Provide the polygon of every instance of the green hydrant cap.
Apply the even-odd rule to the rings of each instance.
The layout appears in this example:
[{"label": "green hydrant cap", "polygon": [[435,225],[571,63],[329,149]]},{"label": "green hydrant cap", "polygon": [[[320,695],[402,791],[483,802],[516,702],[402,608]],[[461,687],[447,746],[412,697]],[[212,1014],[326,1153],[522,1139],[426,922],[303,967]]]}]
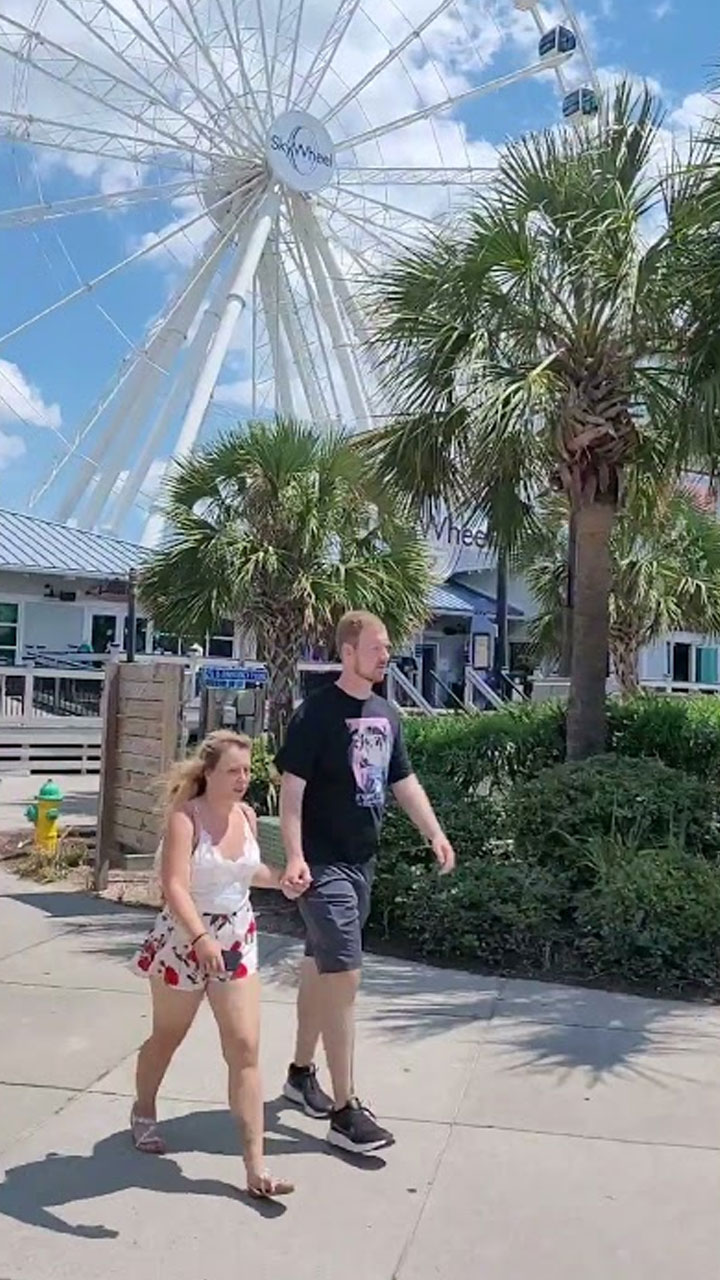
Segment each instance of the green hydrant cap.
[{"label": "green hydrant cap", "polygon": [[39,792],[37,798],[40,800],[51,800],[62,801],[64,798],[64,794],[58,784],[49,779],[42,787]]}]

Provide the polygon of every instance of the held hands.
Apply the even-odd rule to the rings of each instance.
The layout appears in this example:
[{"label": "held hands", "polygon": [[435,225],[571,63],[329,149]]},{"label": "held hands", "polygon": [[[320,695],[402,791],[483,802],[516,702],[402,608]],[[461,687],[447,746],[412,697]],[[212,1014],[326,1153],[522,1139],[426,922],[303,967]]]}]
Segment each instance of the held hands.
[{"label": "held hands", "polygon": [[431,846],[441,875],[446,875],[452,873],[456,865],[456,856],[453,848],[450,842],[442,831],[435,836],[431,842]]},{"label": "held hands", "polygon": [[312,881],[312,876],[308,865],[304,858],[290,858],[287,863],[284,875],[281,878],[281,888],[286,897],[290,899],[295,899],[301,896],[309,887]]}]

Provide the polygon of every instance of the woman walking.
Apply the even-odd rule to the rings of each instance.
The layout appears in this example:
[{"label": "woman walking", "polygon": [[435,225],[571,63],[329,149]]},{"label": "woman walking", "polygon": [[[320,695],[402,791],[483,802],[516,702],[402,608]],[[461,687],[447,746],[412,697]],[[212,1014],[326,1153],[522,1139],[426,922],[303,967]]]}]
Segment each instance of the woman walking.
[{"label": "woman walking", "polygon": [[133,1143],[141,1152],[162,1155],[167,1148],[157,1127],[156,1096],[173,1056],[186,1035],[206,994],[216,1021],[228,1070],[229,1107],[241,1126],[248,1193],[260,1197],[284,1196],[294,1190],[291,1183],[271,1177],[264,1165],[264,1105],[258,1065],[260,1005],[256,926],[249,893],[251,887],[280,887],[280,875],[260,862],[255,812],[242,801],[250,783],[251,741],[228,730],[209,734],[192,758],[177,764],[169,778],[166,821],[161,860],[161,881],[165,905],[131,967],[150,981],[153,1009],[152,1033],[138,1054],[135,1099],[130,1117]]}]

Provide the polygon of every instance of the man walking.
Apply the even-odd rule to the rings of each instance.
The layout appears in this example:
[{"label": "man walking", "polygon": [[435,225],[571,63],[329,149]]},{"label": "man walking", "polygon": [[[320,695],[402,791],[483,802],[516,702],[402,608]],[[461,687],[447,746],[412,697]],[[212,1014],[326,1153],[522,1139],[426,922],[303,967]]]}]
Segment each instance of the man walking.
[{"label": "man walking", "polygon": [[[373,690],[386,676],[391,650],[387,630],[380,619],[366,612],[351,612],[340,619],[336,642],[343,669],[339,680],[314,692],[295,713],[276,763],[282,775],[280,817],[287,862],[284,882],[303,895],[297,900],[306,928],[306,949],[297,1004],[298,1025],[295,1053],[283,1094],[316,1118],[330,1117],[329,1142],[348,1151],[364,1155],[393,1143],[393,1137],[356,1098],[353,1078],[354,1008],[362,962],[362,931],[369,915],[372,881],[387,787],[431,846],[442,874],[453,871],[456,857],[408,760],[398,712]],[[314,1057],[322,1036],[332,1083],[333,1099],[324,1092],[317,1079]]]}]

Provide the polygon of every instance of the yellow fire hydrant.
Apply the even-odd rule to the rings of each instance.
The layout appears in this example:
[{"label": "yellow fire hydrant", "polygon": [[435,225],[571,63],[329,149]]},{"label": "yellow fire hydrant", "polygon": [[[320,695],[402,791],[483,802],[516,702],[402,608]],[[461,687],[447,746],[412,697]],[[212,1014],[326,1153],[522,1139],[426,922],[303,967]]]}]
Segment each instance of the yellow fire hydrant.
[{"label": "yellow fire hydrant", "polygon": [[37,849],[52,856],[56,852],[59,835],[60,806],[64,798],[64,794],[61,789],[55,782],[49,780],[40,789],[34,802],[25,809],[25,817],[35,825],[35,842]]}]

